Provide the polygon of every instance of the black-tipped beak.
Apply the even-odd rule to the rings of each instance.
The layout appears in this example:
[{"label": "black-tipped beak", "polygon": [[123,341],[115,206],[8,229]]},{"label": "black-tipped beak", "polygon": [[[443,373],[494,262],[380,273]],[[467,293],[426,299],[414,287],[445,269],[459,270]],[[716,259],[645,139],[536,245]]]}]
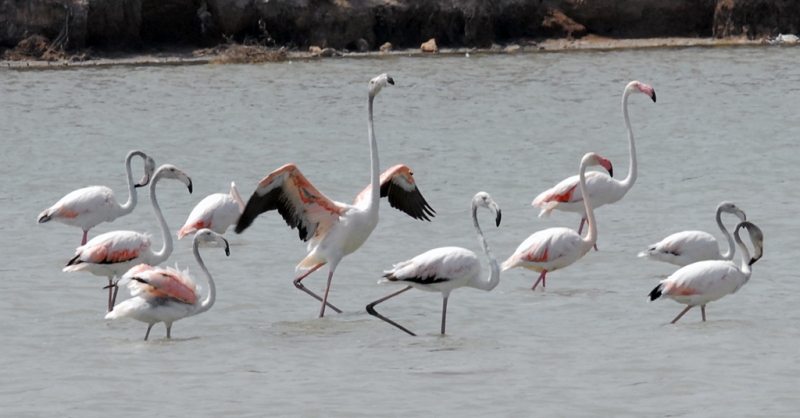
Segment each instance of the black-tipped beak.
[{"label": "black-tipped beak", "polygon": [[227,240],[223,238],[223,239],[225,243],[225,250],[226,256],[229,256],[230,254],[229,244]]},{"label": "black-tipped beak", "polygon": [[609,175],[609,176],[613,178],[613,165],[609,165],[609,167],[607,171],[608,171]]},{"label": "black-tipped beak", "polygon": [[496,217],[496,225],[498,228],[501,222],[501,211],[498,209]]},{"label": "black-tipped beak", "polygon": [[751,266],[757,261],[759,260],[756,258],[751,258],[751,259],[748,264],[750,266]]},{"label": "black-tipped beak", "polygon": [[191,179],[188,186],[189,193],[191,194],[193,191],[193,185]]},{"label": "black-tipped beak", "polygon": [[138,183],[134,185],[134,188],[140,188],[145,186],[144,184],[140,184]]},{"label": "black-tipped beak", "polygon": [[656,102],[656,94],[654,90],[653,89],[653,94],[651,98],[654,103]]},{"label": "black-tipped beak", "polygon": [[393,79],[392,77],[388,77],[387,80],[388,83],[392,85],[394,85],[395,84]]}]

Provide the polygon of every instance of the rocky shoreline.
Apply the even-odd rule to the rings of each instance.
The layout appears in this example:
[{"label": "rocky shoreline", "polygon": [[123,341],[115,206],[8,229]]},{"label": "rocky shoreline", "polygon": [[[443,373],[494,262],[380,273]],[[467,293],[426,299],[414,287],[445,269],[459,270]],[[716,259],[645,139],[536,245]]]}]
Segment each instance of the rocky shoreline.
[{"label": "rocky shoreline", "polygon": [[546,51],[685,46],[752,45],[782,33],[797,33],[800,28],[800,1],[785,0],[331,0],[0,0],[0,55],[3,66],[104,65],[108,63],[173,64],[280,61],[286,59],[310,59],[327,56],[375,54],[415,54],[424,50],[442,53]]}]

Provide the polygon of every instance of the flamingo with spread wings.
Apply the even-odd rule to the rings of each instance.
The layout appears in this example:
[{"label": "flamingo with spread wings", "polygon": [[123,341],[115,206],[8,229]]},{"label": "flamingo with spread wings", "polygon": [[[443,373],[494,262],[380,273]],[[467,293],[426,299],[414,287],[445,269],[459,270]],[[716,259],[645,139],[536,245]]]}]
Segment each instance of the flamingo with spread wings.
[{"label": "flamingo with spread wings", "polygon": [[[261,181],[247,203],[235,230],[239,234],[250,226],[256,217],[263,212],[277,210],[290,227],[298,229],[300,239],[308,244],[309,255],[295,269],[307,271],[293,281],[296,287],[322,302],[319,316],[323,318],[326,305],[340,314],[339,309],[328,303],[327,300],[334,271],[344,257],[354,252],[364,244],[378,223],[379,198],[388,196],[390,205],[417,219],[429,220],[435,213],[418,190],[410,169],[403,165],[394,166],[381,175],[379,169],[378,151],[373,126],[373,100],[382,88],[395,82],[385,73],[369,81],[368,108],[368,132],[371,162],[371,182],[357,197],[353,205],[333,201],[321,193],[311,184],[294,164],[288,164],[275,171]],[[300,281],[326,264],[330,265],[328,279],[323,298],[305,287]]]},{"label": "flamingo with spread wings", "polygon": [[178,240],[203,228],[209,229],[219,234],[224,234],[229,227],[237,223],[245,205],[238,193],[235,183],[231,182],[231,189],[229,194],[217,193],[208,196],[198,203],[191,212],[183,227],[178,231]]}]

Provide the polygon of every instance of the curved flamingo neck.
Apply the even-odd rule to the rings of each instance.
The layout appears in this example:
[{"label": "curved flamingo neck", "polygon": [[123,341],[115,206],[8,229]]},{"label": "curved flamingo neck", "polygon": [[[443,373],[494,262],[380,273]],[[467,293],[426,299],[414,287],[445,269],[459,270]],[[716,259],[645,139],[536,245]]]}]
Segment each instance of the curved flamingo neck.
[{"label": "curved flamingo neck", "polygon": [[597,232],[593,209],[591,202],[591,198],[586,187],[586,181],[585,172],[588,165],[588,161],[585,157],[581,162],[579,174],[579,183],[585,206],[586,216],[588,227],[588,233],[586,237],[581,240],[590,248],[596,244],[597,236]]},{"label": "curved flamingo neck", "polygon": [[741,239],[739,233],[739,228],[737,228],[734,233],[734,235],[736,242],[740,248],[742,255],[741,254],[742,264],[740,270],[745,275],[746,281],[750,279],[751,274],[750,261],[751,256],[747,247]]},{"label": "curved flamingo neck", "polygon": [[622,100],[622,110],[627,131],[629,142],[630,162],[628,176],[619,183],[627,190],[626,191],[633,187],[637,178],[637,158],[634,138],[628,114],[628,98],[631,93],[631,89],[626,88]]},{"label": "curved flamingo neck", "polygon": [[163,245],[161,250],[153,253],[148,264],[153,265],[157,265],[167,260],[173,249],[173,244],[170,232],[157,200],[156,193],[156,185],[161,178],[162,169],[159,169],[155,174],[150,185],[150,196],[152,205],[162,232]]},{"label": "curved flamingo neck", "polygon": [[489,291],[493,289],[499,284],[500,276],[500,269],[495,257],[490,250],[478,222],[477,215],[477,211],[478,207],[474,199],[472,205],[472,215],[473,225],[480,244],[488,260],[490,269],[490,277],[486,280],[480,280],[480,278],[476,278],[472,284],[472,287],[482,290]]},{"label": "curved flamingo neck", "polygon": [[231,195],[237,203],[240,209],[240,212],[244,212],[245,204],[241,198],[236,187],[234,182],[232,182],[231,185],[231,189],[230,193]]},{"label": "curved flamingo neck", "polygon": [[725,227],[723,223],[721,217],[722,209],[721,207],[717,209],[716,216],[716,221],[719,227],[723,234],[726,238],[728,243],[728,250],[724,253],[721,254],[721,258],[725,260],[732,260],[735,252],[734,241],[728,230]]},{"label": "curved flamingo neck", "polygon": [[368,210],[377,214],[377,210],[379,206],[380,194],[380,182],[379,161],[377,143],[374,132],[373,111],[373,105],[374,97],[370,93],[368,103],[368,133],[370,145],[371,171],[371,179],[370,183],[372,188],[370,201],[368,203]]},{"label": "curved flamingo neck", "polygon": [[126,157],[125,164],[128,187],[128,199],[125,204],[119,206],[118,216],[123,216],[131,213],[134,209],[138,202],[138,194],[135,187],[132,172],[131,164],[133,156],[139,156],[146,159],[146,155],[140,151],[130,151]]},{"label": "curved flamingo neck", "polygon": [[209,288],[209,292],[206,298],[201,303],[197,309],[193,314],[195,315],[210,310],[214,304],[216,297],[216,290],[215,283],[211,275],[203,261],[200,255],[198,247],[199,241],[198,239],[194,239],[193,246],[193,252],[196,260],[199,265],[206,276]]}]

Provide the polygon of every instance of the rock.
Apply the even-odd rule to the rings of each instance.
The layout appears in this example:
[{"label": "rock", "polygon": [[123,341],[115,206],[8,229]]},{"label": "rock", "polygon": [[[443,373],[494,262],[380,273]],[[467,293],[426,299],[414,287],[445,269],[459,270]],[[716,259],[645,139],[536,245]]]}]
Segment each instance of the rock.
[{"label": "rock", "polygon": [[208,5],[209,10],[221,32],[231,34],[238,34],[254,27],[258,19],[255,9],[254,0],[206,0]]},{"label": "rock", "polygon": [[323,48],[319,54],[322,57],[327,57],[340,56],[342,55],[335,50],[336,49],[330,48]]},{"label": "rock", "polygon": [[545,36],[571,39],[576,38],[580,38],[586,34],[586,28],[582,25],[576,22],[559,10],[552,8],[548,10],[547,14],[542,22],[542,27],[546,34]]},{"label": "rock", "polygon": [[420,46],[421,51],[427,53],[433,53],[438,52],[438,48],[435,39],[430,39],[430,40],[424,43]]},{"label": "rock", "polygon": [[[154,44],[198,44],[202,37],[200,20],[197,14],[199,2],[192,0],[141,0],[141,21],[140,36],[143,42]],[[210,13],[214,14],[213,8]]]},{"label": "rock", "polygon": [[800,33],[800,2],[794,1],[764,0],[717,0],[713,20],[713,36],[717,38],[745,36],[749,39],[757,39],[767,37],[771,37],[776,33]]},{"label": "rock", "polygon": [[316,46],[310,46],[309,48],[309,52],[316,54],[320,54],[322,51],[322,49],[320,47]]},{"label": "rock", "polygon": [[22,41],[32,35],[41,35],[49,39],[56,40],[65,27],[69,15],[69,47],[83,47],[86,41],[87,33],[87,21],[88,5],[86,0],[0,0],[0,46],[14,47]]},{"label": "rock", "polygon": [[93,45],[108,46],[130,45],[138,43],[142,19],[142,0],[90,0],[88,4],[87,27],[87,42]]},{"label": "rock", "polygon": [[370,48],[370,44],[364,39],[362,38],[355,42],[357,43],[356,44],[357,50],[362,53],[369,52]]},{"label": "rock", "polygon": [[387,42],[382,45],[379,48],[381,52],[387,52],[392,51],[392,44],[388,42]]},{"label": "rock", "polygon": [[507,53],[514,53],[519,52],[521,48],[519,45],[513,44],[514,45],[509,45],[503,50]]}]

